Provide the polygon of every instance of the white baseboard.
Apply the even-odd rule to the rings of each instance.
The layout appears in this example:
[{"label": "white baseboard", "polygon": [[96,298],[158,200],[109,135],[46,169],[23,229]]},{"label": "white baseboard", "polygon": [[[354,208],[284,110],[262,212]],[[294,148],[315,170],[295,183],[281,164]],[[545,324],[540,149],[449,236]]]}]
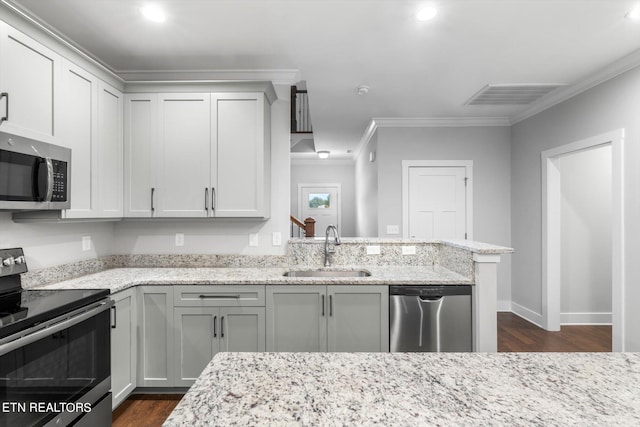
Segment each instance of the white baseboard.
[{"label": "white baseboard", "polygon": [[542,315],[533,311],[514,302],[511,302],[511,311],[515,314],[532,323],[542,328],[543,322]]},{"label": "white baseboard", "polygon": [[560,313],[560,321],[561,325],[612,325],[612,314],[604,312],[593,313],[585,312],[587,313],[582,313]]}]

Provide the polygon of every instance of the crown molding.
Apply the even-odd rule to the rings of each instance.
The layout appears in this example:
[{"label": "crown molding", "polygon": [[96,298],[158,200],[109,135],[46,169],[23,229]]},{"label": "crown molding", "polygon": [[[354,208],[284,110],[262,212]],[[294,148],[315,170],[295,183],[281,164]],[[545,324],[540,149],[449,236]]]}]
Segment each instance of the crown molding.
[{"label": "crown molding", "polygon": [[276,84],[285,84],[290,85],[299,81],[300,71],[296,69],[231,69],[227,70],[174,70],[170,71],[164,70],[116,70],[115,72],[127,83],[140,83],[152,81],[159,82],[198,81],[202,82],[207,81],[270,81]]},{"label": "crown molding", "polygon": [[640,66],[640,49],[637,50],[606,66],[598,71],[575,83],[555,91],[541,98],[522,111],[511,116],[510,117],[511,124],[515,124],[582,93],[596,86],[614,78],[634,68]]}]

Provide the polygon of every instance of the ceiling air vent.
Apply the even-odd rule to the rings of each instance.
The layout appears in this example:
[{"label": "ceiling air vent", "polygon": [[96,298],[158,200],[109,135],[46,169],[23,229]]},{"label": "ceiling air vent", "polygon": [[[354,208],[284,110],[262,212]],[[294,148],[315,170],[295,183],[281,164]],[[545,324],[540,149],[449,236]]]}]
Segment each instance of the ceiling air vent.
[{"label": "ceiling air vent", "polygon": [[566,84],[489,84],[483,88],[468,100],[464,105],[527,105],[537,100],[547,94],[560,87],[566,86]]}]

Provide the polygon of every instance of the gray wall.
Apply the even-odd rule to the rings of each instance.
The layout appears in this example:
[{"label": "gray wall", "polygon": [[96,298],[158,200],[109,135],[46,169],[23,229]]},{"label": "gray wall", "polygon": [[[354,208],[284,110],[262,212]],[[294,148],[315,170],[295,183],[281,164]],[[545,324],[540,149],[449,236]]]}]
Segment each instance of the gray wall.
[{"label": "gray wall", "polygon": [[[293,163],[291,167],[291,213],[303,221],[303,219],[298,211],[298,184],[304,183],[308,184],[331,183],[336,183],[341,184],[341,215],[340,234],[344,237],[352,237],[356,236],[355,225],[355,171],[354,166],[351,162],[345,163],[326,161],[303,161],[299,163]],[[316,235],[322,235],[323,230],[316,230]]]},{"label": "gray wall", "polygon": [[372,163],[370,160],[370,153],[374,152],[377,158],[377,134],[372,137],[367,146],[362,149],[355,162],[355,176],[356,198],[355,219],[356,237],[378,237],[378,168],[379,160],[376,158]]},{"label": "gray wall", "polygon": [[[473,160],[473,240],[493,243],[498,245],[511,246],[510,159],[510,127],[408,128],[385,128],[377,130],[378,198],[378,233],[380,237],[393,237],[386,234],[386,225],[402,225],[402,160]],[[500,308],[509,309],[511,278],[511,261],[509,255],[504,255],[498,267],[498,299]]]},{"label": "gray wall", "polygon": [[612,294],[611,261],[612,170],[611,166],[612,154],[611,146],[606,146],[575,153],[562,157],[557,161],[561,179],[561,316],[561,324],[578,324],[611,323]]},{"label": "gray wall", "polygon": [[513,257],[513,274],[512,297],[514,302],[534,313],[541,313],[541,152],[545,150],[621,128],[625,128],[624,164],[625,194],[625,267],[626,285],[624,298],[625,302],[625,334],[623,339],[626,351],[640,351],[640,311],[637,306],[640,296],[640,262],[640,239],[632,238],[640,235],[640,198],[637,189],[640,178],[640,123],[638,119],[640,112],[640,69],[636,68],[566,101],[512,126],[512,241],[516,251]]}]

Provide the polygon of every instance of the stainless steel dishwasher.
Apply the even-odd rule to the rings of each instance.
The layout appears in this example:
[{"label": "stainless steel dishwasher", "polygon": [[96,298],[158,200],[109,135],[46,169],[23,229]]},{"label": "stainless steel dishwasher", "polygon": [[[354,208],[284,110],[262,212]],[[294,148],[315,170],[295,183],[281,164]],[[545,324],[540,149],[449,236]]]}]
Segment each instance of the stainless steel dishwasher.
[{"label": "stainless steel dishwasher", "polygon": [[472,352],[472,319],[471,286],[467,285],[445,285],[423,286],[389,286],[390,352]]}]

